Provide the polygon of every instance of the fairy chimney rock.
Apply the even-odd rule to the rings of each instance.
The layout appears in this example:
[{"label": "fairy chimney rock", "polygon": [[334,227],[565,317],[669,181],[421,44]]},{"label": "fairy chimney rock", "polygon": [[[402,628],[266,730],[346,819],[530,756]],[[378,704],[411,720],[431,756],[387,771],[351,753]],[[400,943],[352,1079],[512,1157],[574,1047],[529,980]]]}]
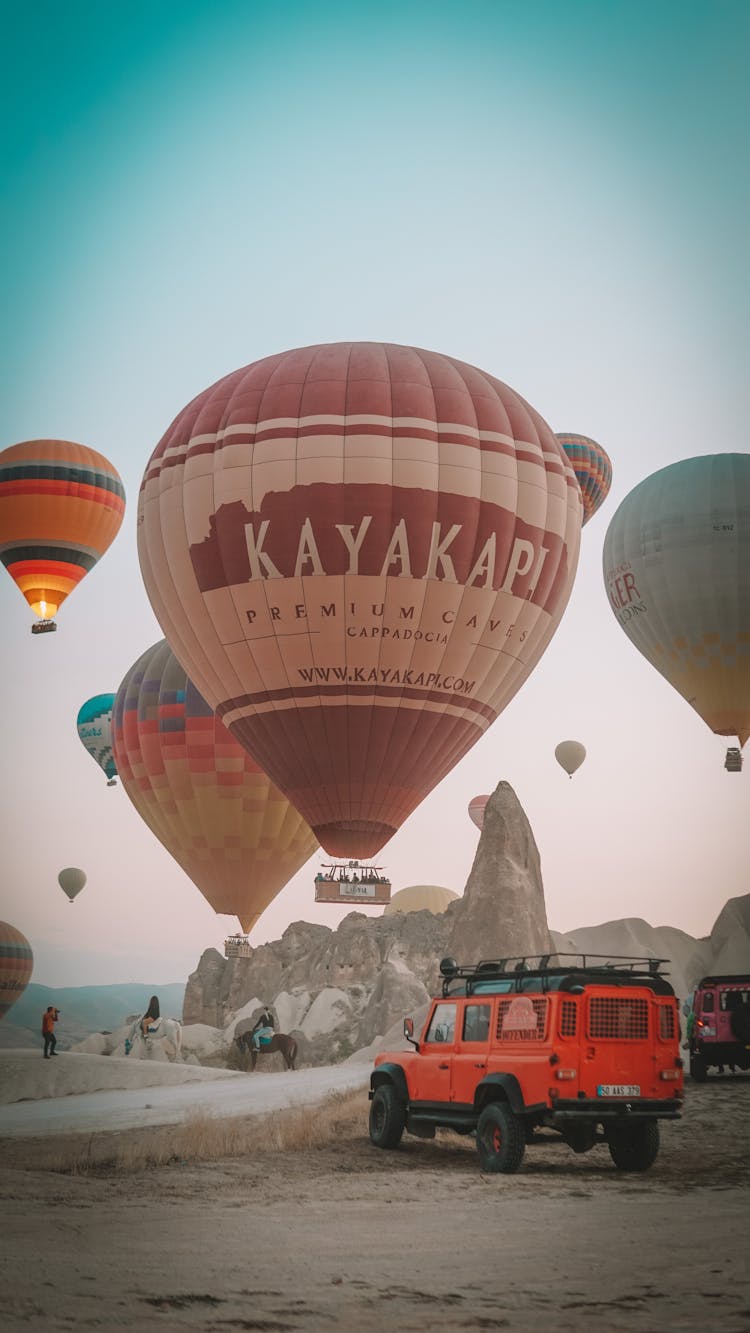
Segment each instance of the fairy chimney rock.
[{"label": "fairy chimney rock", "polygon": [[451,905],[450,913],[453,923],[448,952],[461,963],[470,964],[486,959],[548,952],[551,947],[545,904],[539,853],[529,822],[510,784],[501,780],[485,807],[484,823],[472,868],[462,898]]}]

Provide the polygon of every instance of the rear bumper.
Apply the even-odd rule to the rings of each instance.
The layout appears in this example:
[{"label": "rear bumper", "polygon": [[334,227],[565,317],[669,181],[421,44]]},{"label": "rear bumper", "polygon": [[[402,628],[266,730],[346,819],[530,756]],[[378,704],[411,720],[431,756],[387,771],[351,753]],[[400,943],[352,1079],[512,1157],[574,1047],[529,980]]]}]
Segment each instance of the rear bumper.
[{"label": "rear bumper", "polygon": [[714,1065],[744,1062],[750,1062],[750,1046],[735,1041],[729,1042],[721,1042],[697,1039],[691,1043],[691,1053],[696,1054],[705,1059],[707,1063]]},{"label": "rear bumper", "polygon": [[648,1120],[656,1118],[675,1119],[680,1117],[682,1110],[682,1101],[677,1099],[645,1098],[622,1099],[584,1098],[572,1100],[558,1099],[547,1118],[551,1126],[573,1121],[594,1121],[598,1122]]}]

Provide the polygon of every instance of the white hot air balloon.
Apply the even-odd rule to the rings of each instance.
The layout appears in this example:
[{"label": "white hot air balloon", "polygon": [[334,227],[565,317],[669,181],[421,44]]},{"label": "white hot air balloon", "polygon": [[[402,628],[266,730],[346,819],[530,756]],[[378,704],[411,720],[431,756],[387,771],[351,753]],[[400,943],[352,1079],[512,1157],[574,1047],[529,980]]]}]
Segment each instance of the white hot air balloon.
[{"label": "white hot air balloon", "polygon": [[586,757],[586,749],[581,743],[573,740],[567,740],[558,744],[555,749],[555,758],[571,779]]},{"label": "white hot air balloon", "polygon": [[63,891],[72,903],[74,899],[86,884],[87,877],[84,871],[75,867],[68,867],[61,870],[58,875],[58,881]]}]

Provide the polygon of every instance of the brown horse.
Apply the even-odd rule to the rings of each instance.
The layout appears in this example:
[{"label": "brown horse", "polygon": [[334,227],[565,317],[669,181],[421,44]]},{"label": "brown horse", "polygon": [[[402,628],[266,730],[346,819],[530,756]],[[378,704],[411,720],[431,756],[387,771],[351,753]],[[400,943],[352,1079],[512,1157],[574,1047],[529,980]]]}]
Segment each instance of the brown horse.
[{"label": "brown horse", "polygon": [[287,1069],[294,1070],[298,1047],[297,1042],[294,1037],[283,1033],[275,1033],[269,1042],[262,1043],[258,1052],[252,1044],[252,1033],[248,1031],[235,1038],[236,1043],[241,1051],[249,1053],[251,1057],[251,1070],[255,1071],[258,1053],[272,1053],[277,1051],[282,1054]]}]

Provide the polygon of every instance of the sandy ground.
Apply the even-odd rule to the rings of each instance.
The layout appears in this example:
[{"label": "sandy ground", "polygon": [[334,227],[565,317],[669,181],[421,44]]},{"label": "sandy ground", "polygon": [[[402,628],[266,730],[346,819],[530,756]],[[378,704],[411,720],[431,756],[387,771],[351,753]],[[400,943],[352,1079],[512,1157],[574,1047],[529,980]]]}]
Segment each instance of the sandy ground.
[{"label": "sandy ground", "polygon": [[200,1112],[217,1117],[266,1114],[290,1106],[317,1102],[331,1093],[367,1085],[370,1070],[356,1065],[311,1068],[274,1074],[240,1072],[66,1052],[47,1062],[33,1052],[0,1052],[0,1103],[0,1137],[41,1137],[72,1132],[83,1134],[181,1123],[188,1114]]},{"label": "sandy ground", "polygon": [[[354,1108],[329,1141],[315,1150],[257,1151],[244,1157],[123,1172],[104,1165],[88,1175],[48,1170],[49,1159],[82,1139],[1,1139],[3,1242],[0,1264],[0,1301],[5,1329],[66,1329],[343,1330],[541,1330],[709,1330],[736,1333],[750,1328],[750,1276],[746,1264],[750,1189],[750,1076],[728,1075],[690,1086],[684,1118],[663,1127],[661,1154],[651,1171],[638,1176],[617,1173],[604,1145],[581,1157],[562,1146],[529,1149],[518,1176],[481,1176],[472,1141],[445,1134],[432,1143],[406,1137],[397,1152],[380,1152],[368,1143],[366,1093],[356,1094]],[[121,1142],[129,1136],[101,1134],[96,1143]]]}]

